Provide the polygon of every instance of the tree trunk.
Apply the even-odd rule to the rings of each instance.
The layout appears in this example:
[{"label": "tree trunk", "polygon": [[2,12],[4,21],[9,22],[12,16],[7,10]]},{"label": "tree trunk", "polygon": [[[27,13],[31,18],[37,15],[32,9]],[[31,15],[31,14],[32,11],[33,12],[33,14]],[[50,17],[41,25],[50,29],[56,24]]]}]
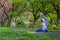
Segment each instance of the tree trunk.
[{"label": "tree trunk", "polygon": [[1,27],[4,27],[4,22],[1,21]]},{"label": "tree trunk", "polygon": [[12,17],[8,17],[7,21],[8,19],[7,24],[7,25],[5,26],[10,27]]},{"label": "tree trunk", "polygon": [[60,26],[60,11],[57,11],[57,25]]},{"label": "tree trunk", "polygon": [[52,22],[53,22],[51,18],[49,19],[51,20],[50,23],[52,26]]},{"label": "tree trunk", "polygon": [[36,23],[36,19],[34,19],[33,25],[37,24]]},{"label": "tree trunk", "polygon": [[3,14],[0,19],[1,19],[1,27],[4,27],[4,14]]}]

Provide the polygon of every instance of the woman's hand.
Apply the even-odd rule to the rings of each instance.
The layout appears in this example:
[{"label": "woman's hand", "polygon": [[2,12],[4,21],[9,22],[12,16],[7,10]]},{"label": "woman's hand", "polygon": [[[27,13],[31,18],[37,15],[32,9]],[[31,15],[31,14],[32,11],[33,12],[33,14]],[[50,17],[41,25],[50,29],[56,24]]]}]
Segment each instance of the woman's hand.
[{"label": "woman's hand", "polygon": [[43,15],[43,13],[40,13],[40,15]]}]

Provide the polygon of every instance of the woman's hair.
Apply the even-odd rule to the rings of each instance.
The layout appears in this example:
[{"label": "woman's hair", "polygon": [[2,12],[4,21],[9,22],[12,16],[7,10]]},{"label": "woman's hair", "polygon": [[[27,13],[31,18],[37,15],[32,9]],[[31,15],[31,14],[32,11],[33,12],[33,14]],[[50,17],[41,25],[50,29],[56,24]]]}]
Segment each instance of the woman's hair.
[{"label": "woman's hair", "polygon": [[45,18],[43,18],[42,17],[41,22],[45,22]]}]

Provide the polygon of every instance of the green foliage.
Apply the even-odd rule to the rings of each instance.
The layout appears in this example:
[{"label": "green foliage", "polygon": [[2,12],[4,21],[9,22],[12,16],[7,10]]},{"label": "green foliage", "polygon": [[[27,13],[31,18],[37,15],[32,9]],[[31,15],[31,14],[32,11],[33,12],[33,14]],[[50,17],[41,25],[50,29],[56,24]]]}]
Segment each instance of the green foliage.
[{"label": "green foliage", "polygon": [[42,27],[42,23],[40,19],[38,19],[36,23],[33,27],[35,29],[40,29]]},{"label": "green foliage", "polygon": [[[52,4],[54,4],[57,5],[58,4],[58,10],[60,8],[60,1],[59,0],[50,0],[48,1],[48,0],[18,0],[18,1],[17,0],[13,0],[13,4],[14,4],[13,10],[11,11],[11,14],[13,17],[15,17],[22,14],[23,12],[28,11],[28,13],[30,16],[28,17],[30,21],[31,20],[34,21],[34,17],[38,21],[38,18],[39,18],[41,12],[45,14],[48,19],[48,20],[50,22],[53,24],[51,26],[52,26],[52,28],[54,28],[54,26],[52,26],[56,20],[58,16],[57,16],[56,10],[54,8]],[[17,22],[17,26],[19,26],[19,27],[25,27],[26,25],[24,23],[25,20],[28,20],[28,19],[17,19],[16,23]],[[39,22],[35,25],[36,28],[39,28],[40,25],[41,23]],[[53,3],[51,4],[51,1],[53,1]],[[31,12],[31,14],[29,14],[29,12]],[[51,20],[53,21],[51,22]],[[55,27],[57,27],[55,26]],[[20,18],[20,17],[19,18]]]},{"label": "green foliage", "polygon": [[17,27],[24,28],[26,26],[24,22],[21,18],[17,18],[16,23]]},{"label": "green foliage", "polygon": [[53,22],[57,19],[57,14],[53,12],[54,13],[49,13],[48,12],[47,17],[50,22],[52,18]]},{"label": "green foliage", "polygon": [[18,13],[18,12],[14,10],[14,11],[9,12],[12,13],[10,15],[12,16],[13,14],[13,17],[19,14]]},{"label": "green foliage", "polygon": [[13,9],[10,14],[11,15],[14,17],[15,16],[17,16],[24,12],[26,9],[25,8],[26,4],[26,0],[20,0],[16,1],[18,0],[13,0],[12,4],[13,8],[11,9]]},{"label": "green foliage", "polygon": [[[58,27],[56,26],[58,25],[52,24],[53,25],[49,24],[49,28],[48,26],[49,31],[59,31],[60,28]],[[58,28],[59,28],[59,29],[58,30]]]},{"label": "green foliage", "polygon": [[19,1],[15,0],[12,0],[14,4],[18,5],[26,1],[27,0],[17,0]]}]

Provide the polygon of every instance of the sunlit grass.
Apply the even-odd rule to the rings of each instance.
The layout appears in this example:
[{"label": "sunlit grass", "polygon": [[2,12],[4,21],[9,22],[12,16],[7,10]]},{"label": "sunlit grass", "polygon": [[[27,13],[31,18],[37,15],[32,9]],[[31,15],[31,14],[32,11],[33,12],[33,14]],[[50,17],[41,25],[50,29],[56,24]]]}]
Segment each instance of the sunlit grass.
[{"label": "sunlit grass", "polygon": [[40,35],[41,36],[33,34],[27,32],[23,30],[12,30],[11,28],[7,27],[0,27],[0,40],[50,40],[50,37],[49,36],[45,36],[44,34],[44,36]]}]

